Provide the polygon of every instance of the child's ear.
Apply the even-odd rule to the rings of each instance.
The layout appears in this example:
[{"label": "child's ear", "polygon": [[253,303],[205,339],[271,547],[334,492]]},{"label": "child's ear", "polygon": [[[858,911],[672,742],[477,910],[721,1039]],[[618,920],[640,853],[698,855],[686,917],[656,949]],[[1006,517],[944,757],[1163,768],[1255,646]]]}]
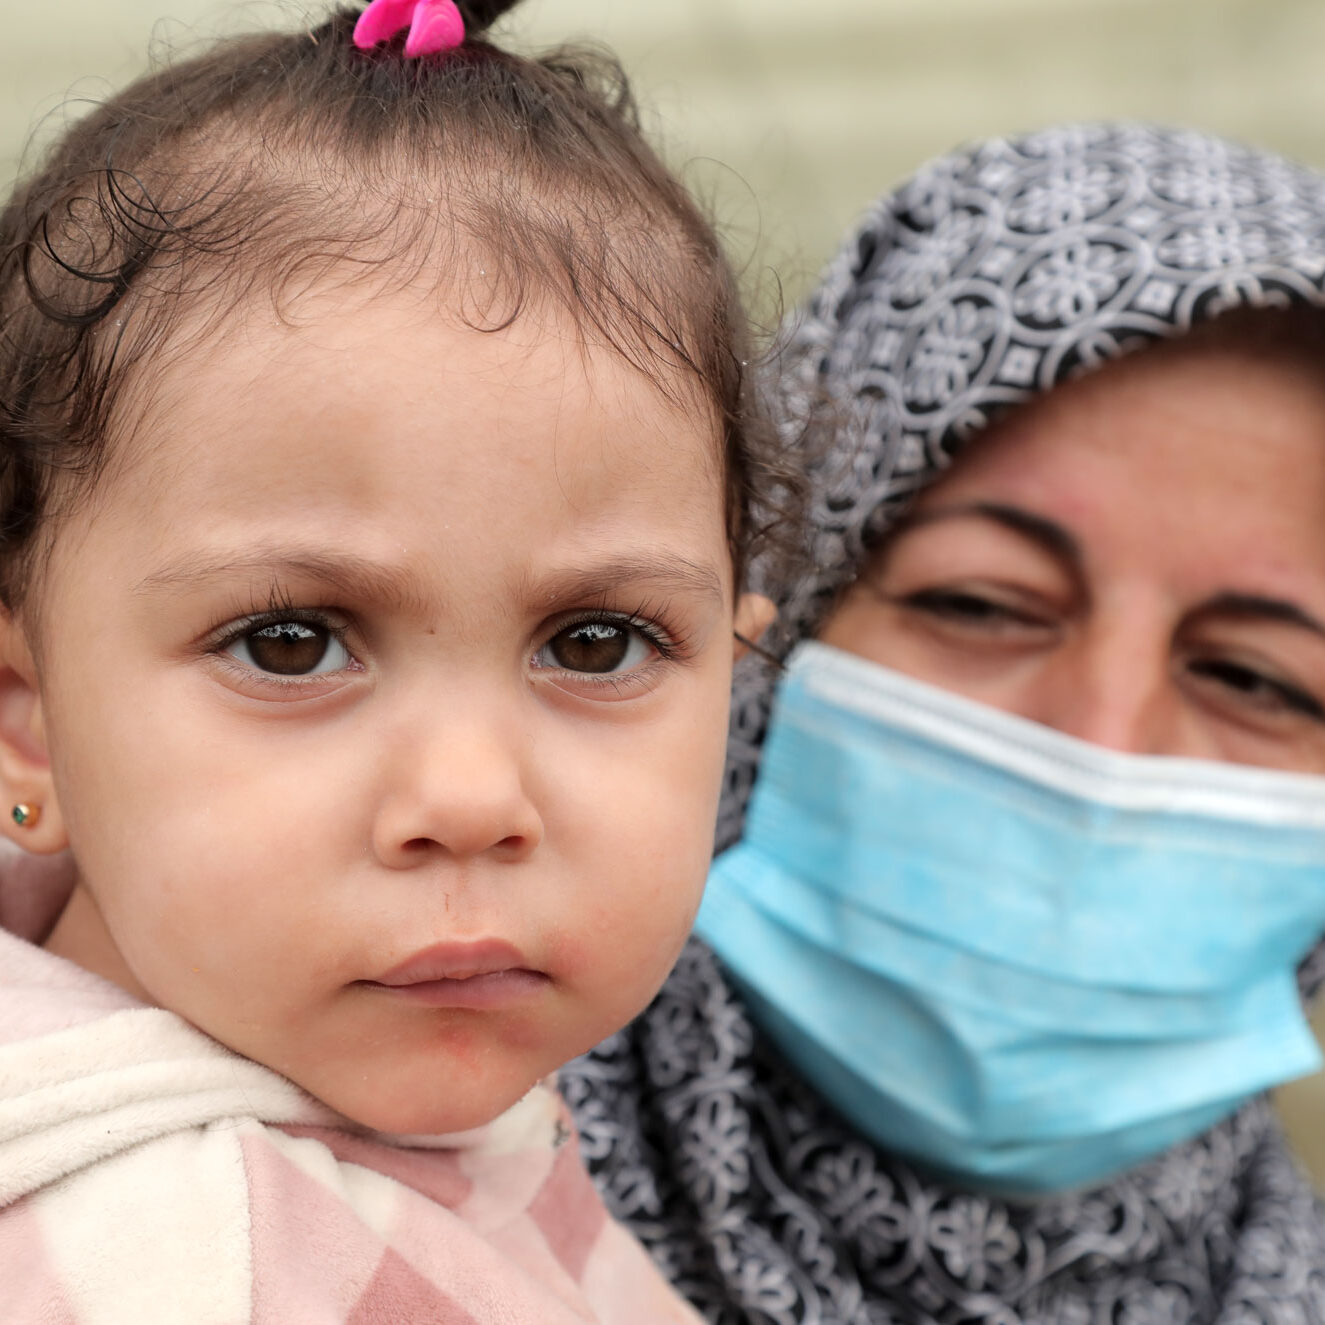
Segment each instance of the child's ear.
[{"label": "child's ear", "polygon": [[61,814],[55,797],[45,736],[41,698],[31,652],[21,625],[8,610],[0,609],[0,833],[26,850],[39,854],[59,852],[68,845]]},{"label": "child's ear", "polygon": [[751,593],[741,594],[737,601],[734,622],[734,658],[738,659],[744,656],[751,646],[757,643],[777,615],[775,604],[764,595]]}]

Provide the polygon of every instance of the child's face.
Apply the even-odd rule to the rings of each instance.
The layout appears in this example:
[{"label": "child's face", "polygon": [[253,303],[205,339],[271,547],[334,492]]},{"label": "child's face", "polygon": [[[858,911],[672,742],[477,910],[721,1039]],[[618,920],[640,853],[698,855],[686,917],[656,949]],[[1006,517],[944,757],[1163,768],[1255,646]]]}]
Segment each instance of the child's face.
[{"label": "child's face", "polygon": [[438,1132],[478,1125],[504,1110],[539,1078],[629,1020],[657,989],[687,934],[707,870],[726,728],[734,607],[715,429],[704,406],[673,406],[609,350],[583,352],[573,328],[527,315],[506,332],[476,333],[430,313],[414,295],[325,303],[291,327],[255,316],[161,373],[130,458],[60,530],[40,593],[32,767],[49,748],[51,786],[37,833],[53,849],[66,831],[83,881],[49,946],[182,1016],[367,1126],[393,1132]]}]

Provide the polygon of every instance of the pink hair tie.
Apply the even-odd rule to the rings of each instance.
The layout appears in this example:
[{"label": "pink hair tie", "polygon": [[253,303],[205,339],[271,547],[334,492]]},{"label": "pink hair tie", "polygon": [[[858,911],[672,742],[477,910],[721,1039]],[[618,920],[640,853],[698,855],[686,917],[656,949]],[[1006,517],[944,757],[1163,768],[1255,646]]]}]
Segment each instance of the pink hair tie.
[{"label": "pink hair tie", "polygon": [[406,27],[410,30],[403,50],[407,57],[416,57],[448,51],[459,47],[465,39],[465,30],[462,16],[454,0],[373,0],[356,23],[352,40],[357,48],[367,50],[381,42],[389,40]]}]

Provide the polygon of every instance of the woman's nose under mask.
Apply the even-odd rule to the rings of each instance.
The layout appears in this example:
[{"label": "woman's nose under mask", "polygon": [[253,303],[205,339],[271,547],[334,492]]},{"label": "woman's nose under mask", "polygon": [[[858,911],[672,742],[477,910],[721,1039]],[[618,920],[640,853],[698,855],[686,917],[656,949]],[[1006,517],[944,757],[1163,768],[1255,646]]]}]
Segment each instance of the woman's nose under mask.
[{"label": "woman's nose under mask", "polygon": [[1253,1093],[1316,1068],[1321,1060],[1298,999],[1294,968],[1325,929],[1325,779],[1205,761],[1117,754],[945,692],[828,646],[810,642],[797,648],[780,685],[743,841],[715,861],[697,926],[746,992],[757,1022],[807,1078],[856,1126],[880,1145],[966,1183],[1009,1194],[1036,1195],[1094,1184],[1208,1128]]}]

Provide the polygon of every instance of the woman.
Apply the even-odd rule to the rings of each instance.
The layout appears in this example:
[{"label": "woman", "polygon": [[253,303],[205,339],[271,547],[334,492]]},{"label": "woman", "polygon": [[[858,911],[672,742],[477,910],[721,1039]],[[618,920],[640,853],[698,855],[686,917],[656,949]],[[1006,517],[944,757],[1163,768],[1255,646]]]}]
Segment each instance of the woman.
[{"label": "woman", "polygon": [[[752,667],[738,686],[720,847],[736,842],[754,789],[746,841],[718,859],[705,903],[695,940],[652,1009],[566,1076],[588,1151],[612,1204],[714,1322],[1308,1322],[1325,1320],[1325,1224],[1262,1091],[1315,1063],[1292,981],[1315,991],[1325,913],[1316,885],[1325,748],[1325,555],[1316,515],[1325,499],[1325,343],[1315,311],[1325,300],[1325,180],[1274,158],[1189,132],[1100,125],[990,142],[940,161],[876,207],[832,264],[791,338],[784,376],[789,416],[831,420],[829,454],[817,464],[811,575],[783,599],[779,655],[803,640],[786,681]],[[850,887],[906,874],[916,860],[921,884],[879,910]],[[921,753],[878,773],[879,738]]]}]

